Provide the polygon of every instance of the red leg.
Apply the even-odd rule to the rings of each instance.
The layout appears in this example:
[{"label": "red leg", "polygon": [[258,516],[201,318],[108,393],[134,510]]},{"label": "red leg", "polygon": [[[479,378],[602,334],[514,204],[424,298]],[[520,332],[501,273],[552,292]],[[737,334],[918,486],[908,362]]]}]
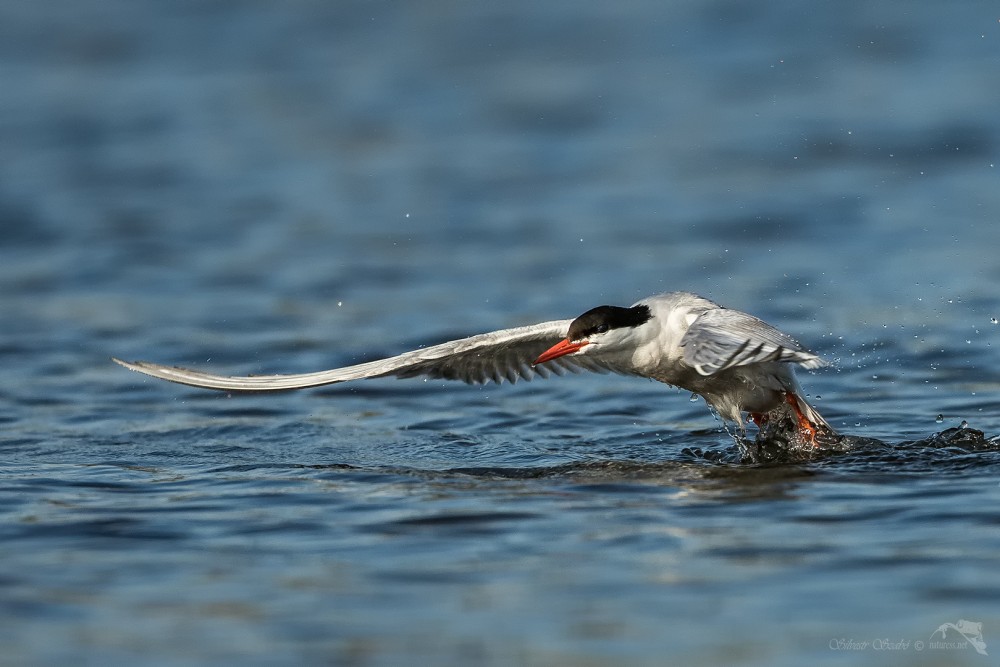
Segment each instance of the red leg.
[{"label": "red leg", "polygon": [[784,395],[786,403],[791,407],[795,414],[800,431],[807,437],[809,442],[815,447],[819,446],[816,440],[817,429],[802,412],[794,395],[786,392]]}]

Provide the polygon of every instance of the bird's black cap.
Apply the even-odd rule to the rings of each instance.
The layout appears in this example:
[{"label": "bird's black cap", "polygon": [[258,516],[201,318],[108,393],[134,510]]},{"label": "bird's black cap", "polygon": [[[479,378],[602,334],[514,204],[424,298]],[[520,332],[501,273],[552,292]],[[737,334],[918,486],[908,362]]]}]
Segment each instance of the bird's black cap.
[{"label": "bird's black cap", "polygon": [[628,308],[605,305],[595,307],[576,318],[569,327],[568,336],[569,340],[574,341],[583,339],[597,333],[603,333],[613,329],[638,326],[648,321],[652,316],[650,309],[642,304]]}]

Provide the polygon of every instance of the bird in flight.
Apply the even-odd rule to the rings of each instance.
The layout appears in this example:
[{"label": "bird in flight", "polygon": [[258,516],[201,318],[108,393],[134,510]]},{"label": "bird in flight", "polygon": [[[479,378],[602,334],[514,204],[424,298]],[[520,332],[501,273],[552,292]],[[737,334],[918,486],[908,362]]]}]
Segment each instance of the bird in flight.
[{"label": "bird in flight", "polygon": [[724,307],[689,292],[670,292],[645,298],[628,307],[601,305],[577,317],[500,330],[422,348],[380,360],[311,373],[261,376],[224,376],[143,361],[129,362],[114,358],[114,362],[139,373],[190,386],[234,392],[253,392],[294,390],[370,378],[393,376],[403,378],[422,376],[476,383],[509,381],[582,370],[647,377],[698,394],[726,420],[745,428],[743,413],[762,430],[774,416],[790,412],[793,426],[805,441],[815,446],[817,434],[836,435],[835,431],[806,400],[794,373],[794,364],[812,370],[828,363],[776,328],[751,315]]}]

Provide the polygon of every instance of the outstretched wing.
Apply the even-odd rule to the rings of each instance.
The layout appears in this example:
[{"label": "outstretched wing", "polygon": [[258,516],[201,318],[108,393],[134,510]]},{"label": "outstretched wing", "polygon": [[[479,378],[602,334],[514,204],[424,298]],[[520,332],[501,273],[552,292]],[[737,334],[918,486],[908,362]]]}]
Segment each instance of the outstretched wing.
[{"label": "outstretched wing", "polygon": [[314,387],[353,380],[390,376],[404,378],[420,376],[459,380],[469,383],[501,382],[506,379],[512,383],[519,378],[530,379],[536,374],[546,377],[551,373],[561,374],[565,370],[592,370],[600,372],[608,370],[595,361],[584,357],[566,356],[536,367],[531,364],[542,352],[566,337],[571,320],[560,320],[487,333],[412,351],[393,357],[346,367],[304,374],[261,376],[223,376],[143,361],[129,362],[113,359],[117,363],[134,371],[169,381],[197,387],[233,391],[277,391]]},{"label": "outstretched wing", "polygon": [[693,321],[681,341],[685,362],[696,369],[699,374],[709,376],[737,366],[765,362],[784,362],[795,363],[807,368],[817,368],[828,364],[821,358],[805,349],[791,337],[759,319],[743,312],[722,308],[707,310]]}]

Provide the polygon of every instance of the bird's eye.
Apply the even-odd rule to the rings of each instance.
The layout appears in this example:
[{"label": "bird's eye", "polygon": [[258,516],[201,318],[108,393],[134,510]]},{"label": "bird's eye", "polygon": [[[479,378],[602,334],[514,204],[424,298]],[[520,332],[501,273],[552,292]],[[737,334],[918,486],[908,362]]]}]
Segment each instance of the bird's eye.
[{"label": "bird's eye", "polygon": [[606,324],[599,324],[595,329],[595,333],[601,334],[606,333],[609,331],[609,326]]}]

